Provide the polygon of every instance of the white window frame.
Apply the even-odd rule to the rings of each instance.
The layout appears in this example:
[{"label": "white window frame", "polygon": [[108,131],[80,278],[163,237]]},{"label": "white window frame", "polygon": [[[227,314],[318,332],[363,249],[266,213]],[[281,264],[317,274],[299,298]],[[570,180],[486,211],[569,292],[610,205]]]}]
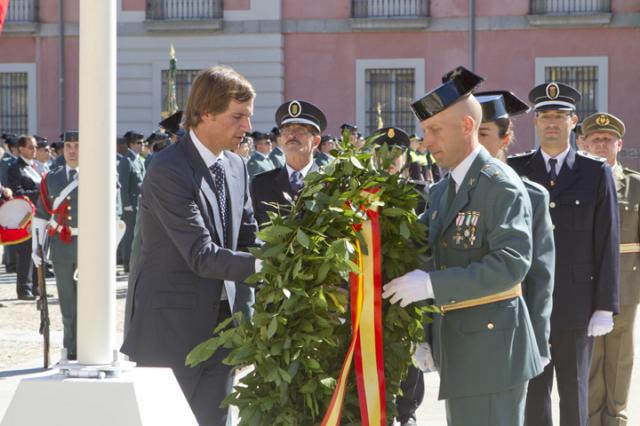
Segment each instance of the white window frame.
[{"label": "white window frame", "polygon": [[28,133],[33,134],[37,133],[38,124],[37,91],[37,69],[35,63],[11,63],[9,64],[0,64],[0,73],[11,73],[20,72],[27,73],[27,109],[28,119],[27,123],[28,127]]},{"label": "white window frame", "polygon": [[[539,57],[535,59],[535,76],[536,86],[545,82],[545,67],[582,66],[596,66],[598,69],[598,94],[597,92],[598,105],[596,106],[599,111],[608,111],[608,56],[595,56],[591,57]],[[580,117],[582,120],[584,117]]]},{"label": "white window frame", "polygon": [[[393,59],[356,59],[356,124],[359,129],[366,129],[366,107],[365,103],[366,95],[366,69],[405,69],[409,68],[414,69],[415,82],[414,83],[414,100],[424,94],[425,80],[425,58],[397,58]],[[419,130],[419,123],[416,118],[416,130]]]}]

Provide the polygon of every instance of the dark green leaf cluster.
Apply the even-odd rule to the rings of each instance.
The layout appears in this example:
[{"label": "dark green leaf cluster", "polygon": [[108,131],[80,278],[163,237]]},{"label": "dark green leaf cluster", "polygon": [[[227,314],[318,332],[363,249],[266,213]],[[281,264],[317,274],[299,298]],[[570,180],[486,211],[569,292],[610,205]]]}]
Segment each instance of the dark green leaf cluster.
[{"label": "dark green leaf cluster", "polygon": [[[423,265],[426,248],[426,227],[418,221],[415,210],[420,195],[406,180],[375,170],[371,144],[358,153],[345,143],[335,161],[319,172],[306,176],[304,188],[289,208],[291,213],[287,217],[271,214],[271,225],[259,231],[259,237],[265,244],[253,253],[263,261],[263,270],[249,280],[261,284],[257,292],[252,323],[237,313],[238,327],[225,328],[228,324],[218,326],[212,338],[198,345],[188,356],[187,363],[193,366],[207,359],[221,346],[232,350],[224,362],[237,367],[254,366],[224,403],[239,406],[241,425],[311,425],[320,423],[330,401],[351,337],[351,324],[349,304],[349,274],[356,271],[356,240],[362,237],[354,229],[367,218],[366,209],[375,205],[380,209],[381,242],[383,283]],[[432,307],[390,305],[385,299],[383,303],[383,331],[387,410],[389,421],[395,413],[395,400],[411,360],[412,347],[423,339],[423,315]],[[354,375],[352,368],[343,414],[343,425],[360,423],[360,413]],[[362,190],[380,188],[373,201]]]}]

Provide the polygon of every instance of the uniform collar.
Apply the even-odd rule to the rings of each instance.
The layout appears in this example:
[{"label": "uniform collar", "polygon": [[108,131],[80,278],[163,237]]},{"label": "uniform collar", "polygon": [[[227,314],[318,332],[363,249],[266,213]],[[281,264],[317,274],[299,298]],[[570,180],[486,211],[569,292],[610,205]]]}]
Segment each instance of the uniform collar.
[{"label": "uniform collar", "polygon": [[[300,170],[298,171],[302,176],[302,178],[306,177],[306,176],[313,165],[313,161],[310,161],[307,165]],[[286,167],[288,174],[290,181],[291,179],[292,174],[296,171],[287,164],[286,163]]]},{"label": "uniform collar", "polygon": [[[556,156],[552,157],[548,154],[541,148],[540,151],[542,155],[544,160],[545,166],[548,173],[550,170],[549,159],[553,158],[557,160],[556,167],[556,173],[559,174],[563,164],[571,148],[570,144],[565,150]],[[572,166],[572,163],[567,165]]]},{"label": "uniform collar", "polygon": [[451,176],[456,184],[456,193],[461,185],[467,173],[471,167],[474,161],[480,152],[483,145],[478,145],[463,161],[450,171]]}]

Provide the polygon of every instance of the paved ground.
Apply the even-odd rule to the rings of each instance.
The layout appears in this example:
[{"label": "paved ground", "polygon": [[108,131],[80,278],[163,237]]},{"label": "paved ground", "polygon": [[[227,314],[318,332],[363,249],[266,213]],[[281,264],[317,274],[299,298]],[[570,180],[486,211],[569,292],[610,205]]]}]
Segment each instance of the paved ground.
[{"label": "paved ground", "polygon": [[[34,302],[17,301],[15,291],[15,274],[4,273],[4,268],[0,266],[0,306],[0,420],[4,414],[20,379],[42,371],[42,336],[38,334],[39,315]],[[426,390],[424,401],[418,412],[418,424],[425,426],[446,426],[443,402],[437,400],[439,381],[437,374],[431,373],[425,376]],[[54,363],[59,360],[62,340],[62,327],[54,279],[47,280],[48,292],[54,297],[50,298],[51,334],[51,358]],[[118,345],[122,339],[124,304],[126,293],[126,276],[119,275],[117,286],[117,319]],[[640,324],[636,326],[636,363],[630,401],[640,401]],[[640,405],[632,403],[629,409],[630,424],[640,424]],[[554,394],[554,414],[557,414],[558,397]],[[556,417],[555,423],[559,424]]]}]

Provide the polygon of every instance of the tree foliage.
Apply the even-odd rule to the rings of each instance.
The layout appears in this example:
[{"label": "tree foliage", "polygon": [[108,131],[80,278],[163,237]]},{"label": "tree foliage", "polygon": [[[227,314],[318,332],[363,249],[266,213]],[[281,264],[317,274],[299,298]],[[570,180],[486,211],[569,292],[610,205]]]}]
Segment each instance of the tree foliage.
[{"label": "tree foliage", "polygon": [[[375,170],[372,150],[370,141],[366,150],[356,151],[346,142],[334,161],[318,173],[309,174],[299,195],[289,206],[280,206],[280,214],[270,213],[271,224],[260,231],[258,236],[265,243],[253,253],[264,262],[262,271],[250,278],[250,282],[259,283],[252,322],[236,313],[237,326],[229,328],[229,322],[217,326],[213,337],[197,346],[187,357],[187,364],[196,365],[212,356],[221,346],[231,351],[223,362],[237,367],[254,366],[253,370],[245,376],[223,403],[239,406],[241,425],[311,425],[320,423],[330,401],[351,337],[351,325],[348,298],[349,273],[358,271],[355,261],[355,240],[362,237],[354,229],[366,219],[366,208],[376,204],[380,209],[381,247],[383,283],[423,265],[425,259],[427,231],[416,215],[415,209],[421,194],[403,179]],[[411,362],[412,347],[423,339],[423,313],[433,308],[413,305],[403,308],[383,300],[383,330],[387,415],[390,421],[395,413],[395,399]],[[360,414],[353,367],[344,404],[342,425],[360,424]],[[373,201],[363,194],[363,189],[380,188]]]}]

